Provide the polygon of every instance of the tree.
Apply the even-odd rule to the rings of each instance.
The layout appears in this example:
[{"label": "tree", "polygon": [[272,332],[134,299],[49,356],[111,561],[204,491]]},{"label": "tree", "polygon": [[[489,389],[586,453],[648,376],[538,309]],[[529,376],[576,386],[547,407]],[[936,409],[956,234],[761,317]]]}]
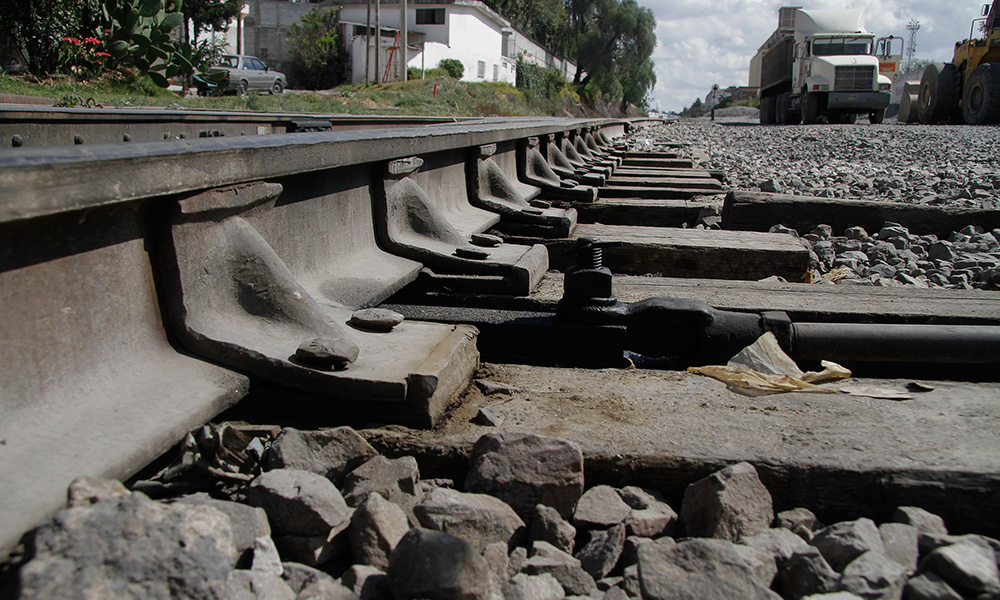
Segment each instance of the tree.
[{"label": "tree", "polygon": [[557,54],[563,54],[566,49],[566,12],[562,0],[486,0],[486,4],[492,9],[511,21],[515,26],[522,30],[543,46]]},{"label": "tree", "polygon": [[228,29],[230,21],[238,15],[243,5],[243,0],[184,0],[183,11],[186,20],[191,21],[193,34],[195,41],[200,32],[209,29],[216,31],[224,31]]},{"label": "tree", "polygon": [[299,85],[309,89],[327,89],[340,83],[345,79],[346,53],[336,30],[338,22],[337,11],[331,8],[323,8],[317,7],[305,14],[300,23],[290,25],[289,53]]},{"label": "tree", "polygon": [[574,82],[587,90],[592,82],[603,95],[622,100],[623,111],[630,104],[642,105],[648,91],[656,82],[651,58],[655,43],[655,19],[650,9],[639,7],[635,0],[568,0],[568,11],[577,70]]}]

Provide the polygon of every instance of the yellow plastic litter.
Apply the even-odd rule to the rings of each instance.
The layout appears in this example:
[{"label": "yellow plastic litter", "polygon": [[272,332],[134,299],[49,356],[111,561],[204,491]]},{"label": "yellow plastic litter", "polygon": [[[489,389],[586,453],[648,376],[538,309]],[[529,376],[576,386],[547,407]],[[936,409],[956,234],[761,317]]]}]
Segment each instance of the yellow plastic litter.
[{"label": "yellow plastic litter", "polygon": [[835,282],[847,276],[852,271],[846,267],[838,267],[822,275],[817,281],[830,281]]},{"label": "yellow plastic litter", "polygon": [[824,370],[817,372],[803,372],[781,349],[772,333],[768,332],[763,335],[753,344],[743,350],[731,359],[727,365],[713,365],[698,367],[689,367],[686,371],[708,376],[728,384],[734,391],[755,396],[794,391],[822,393],[838,393],[838,389],[816,385],[820,383],[848,378],[852,375],[848,369],[829,361],[821,361]]}]

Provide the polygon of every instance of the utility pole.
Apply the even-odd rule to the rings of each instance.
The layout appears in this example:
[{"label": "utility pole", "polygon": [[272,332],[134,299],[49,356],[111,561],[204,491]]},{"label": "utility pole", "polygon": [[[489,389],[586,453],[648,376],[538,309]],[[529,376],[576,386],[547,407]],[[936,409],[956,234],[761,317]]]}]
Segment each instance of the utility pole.
[{"label": "utility pole", "polygon": [[906,28],[909,32],[906,51],[906,60],[904,72],[908,74],[911,70],[916,46],[916,38],[917,32],[920,28],[919,20],[911,19]]},{"label": "utility pole", "polygon": [[404,82],[407,81],[407,66],[408,54],[407,50],[408,46],[407,11],[407,0],[401,0],[400,19],[401,23],[400,34],[401,32],[400,45],[400,68],[399,66],[400,75],[399,80]]},{"label": "utility pole", "polygon": [[375,34],[376,38],[375,53],[375,81],[377,86],[380,82],[380,73],[381,33],[381,7],[380,9],[381,0],[375,0]]},{"label": "utility pole", "polygon": [[367,0],[366,40],[365,74],[365,86],[369,85],[371,81],[370,72],[371,44],[371,0]]}]

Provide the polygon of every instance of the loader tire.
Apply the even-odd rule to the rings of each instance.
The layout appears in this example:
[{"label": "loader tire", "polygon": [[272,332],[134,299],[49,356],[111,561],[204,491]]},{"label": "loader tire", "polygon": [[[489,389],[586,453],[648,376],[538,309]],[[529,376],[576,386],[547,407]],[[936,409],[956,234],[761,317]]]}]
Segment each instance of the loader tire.
[{"label": "loader tire", "polygon": [[922,76],[918,96],[918,105],[917,109],[920,122],[924,124],[932,124],[945,123],[953,121],[959,109],[960,90],[959,85],[959,72],[955,65],[948,63],[939,63],[926,66]]},{"label": "loader tire", "polygon": [[969,78],[964,91],[962,105],[963,120],[968,125],[983,125],[1000,123],[1000,63],[984,63],[975,68]]}]

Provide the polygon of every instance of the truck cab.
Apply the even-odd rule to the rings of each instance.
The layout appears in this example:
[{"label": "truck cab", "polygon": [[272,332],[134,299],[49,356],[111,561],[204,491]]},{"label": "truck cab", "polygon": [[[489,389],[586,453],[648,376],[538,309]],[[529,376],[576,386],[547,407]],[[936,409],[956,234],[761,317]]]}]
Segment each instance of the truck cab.
[{"label": "truck cab", "polygon": [[853,122],[858,114],[867,114],[873,123],[881,122],[890,99],[892,80],[880,73],[880,61],[876,55],[876,37],[864,30],[862,10],[805,10],[793,7],[781,8],[779,27],[758,53],[760,68],[761,124],[817,123],[823,116],[830,122]]}]

